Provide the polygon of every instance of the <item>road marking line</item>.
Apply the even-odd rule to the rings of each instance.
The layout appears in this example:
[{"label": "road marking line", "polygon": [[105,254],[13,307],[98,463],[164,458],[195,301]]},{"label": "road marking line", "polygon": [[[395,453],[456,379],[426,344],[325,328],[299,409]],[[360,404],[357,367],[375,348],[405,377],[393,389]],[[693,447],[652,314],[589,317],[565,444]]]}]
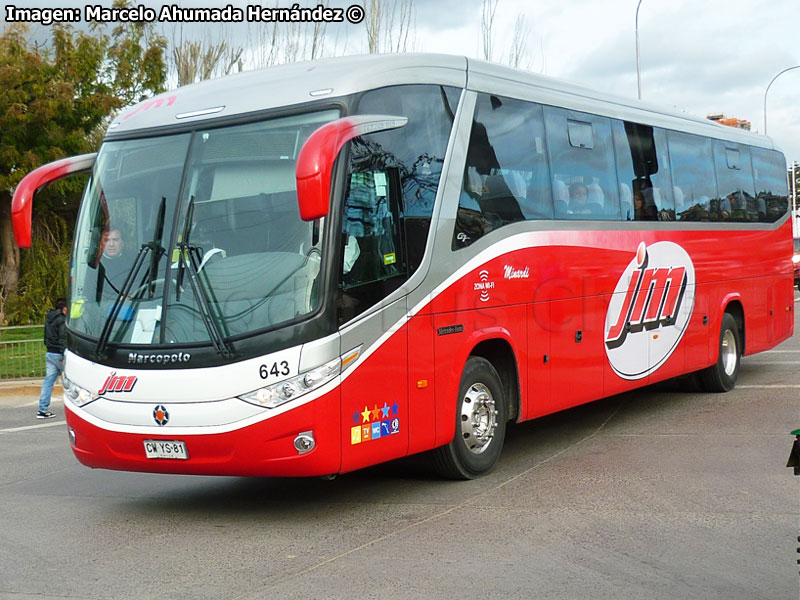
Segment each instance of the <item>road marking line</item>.
[{"label": "road marking line", "polygon": [[37,401],[35,401],[24,404],[14,406],[11,408],[23,408],[33,406],[38,406],[39,403],[37,399]]},{"label": "road marking line", "polygon": [[737,385],[735,389],[796,389],[800,388],[800,384],[754,384],[750,385]]},{"label": "road marking line", "polygon": [[30,430],[52,427],[66,424],[66,420],[61,420],[63,421],[59,421],[36,425],[26,426],[14,428],[4,429],[0,429],[0,434],[11,433]]},{"label": "road marking line", "polygon": [[800,365],[800,360],[796,361],[776,361],[772,360],[766,361],[755,361],[751,359],[742,364],[751,365],[767,366],[774,365]]}]

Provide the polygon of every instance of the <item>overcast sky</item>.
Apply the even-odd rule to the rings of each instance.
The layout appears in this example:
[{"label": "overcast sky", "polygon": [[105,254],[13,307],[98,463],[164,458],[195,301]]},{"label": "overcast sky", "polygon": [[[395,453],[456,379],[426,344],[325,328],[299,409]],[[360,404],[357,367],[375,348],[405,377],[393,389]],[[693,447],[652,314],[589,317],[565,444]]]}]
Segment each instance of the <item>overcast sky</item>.
[{"label": "overcast sky", "polygon": [[[764,132],[764,94],[771,79],[785,68],[800,65],[800,25],[797,0],[642,0],[639,16],[643,100],[700,116],[719,113],[751,121],[753,131]],[[494,61],[506,62],[516,19],[523,14],[527,28],[527,53],[522,64],[530,70],[624,96],[636,97],[635,20],[637,0],[499,0],[494,26]],[[481,58],[481,0],[414,0],[414,50],[449,53]],[[770,88],[767,100],[768,133],[785,153],[789,163],[800,160],[800,68],[781,75]],[[327,28],[326,52],[353,54],[367,51],[363,24]],[[197,34],[212,38],[222,28],[215,24],[185,24],[179,32],[187,38]],[[247,32],[240,26],[224,26],[240,45],[252,44],[252,24]],[[85,6],[82,2],[30,0],[16,6]],[[186,0],[180,6],[218,6],[223,3]],[[179,34],[177,27],[165,24],[161,29],[169,38]],[[331,0],[330,6],[346,6],[357,1]],[[251,0],[230,0],[235,7],[256,3]],[[300,6],[316,7],[316,0],[306,0]],[[165,3],[145,1],[146,6],[157,7]],[[274,6],[274,0],[261,1],[262,6]],[[279,6],[292,7],[289,0]]]},{"label": "overcast sky", "polygon": [[[642,99],[703,117],[715,113],[750,121],[753,130],[764,133],[764,94],[771,79],[783,69],[800,64],[800,4],[795,0],[643,0],[639,11]],[[531,70],[580,83],[600,90],[636,98],[635,20],[637,0],[500,0],[496,17],[496,60],[506,58],[516,16],[523,13],[530,28],[528,43]],[[426,51],[458,52],[480,57],[480,0],[438,0],[417,8],[417,39]],[[787,161],[800,161],[800,68],[779,76],[767,94],[768,133],[787,154]]]}]

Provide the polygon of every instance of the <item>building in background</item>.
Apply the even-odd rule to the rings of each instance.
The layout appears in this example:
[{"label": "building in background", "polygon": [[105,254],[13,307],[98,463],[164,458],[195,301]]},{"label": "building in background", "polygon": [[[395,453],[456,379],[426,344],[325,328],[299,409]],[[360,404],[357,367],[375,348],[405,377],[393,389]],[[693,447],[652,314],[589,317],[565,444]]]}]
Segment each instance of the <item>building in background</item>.
[{"label": "building in background", "polygon": [[720,124],[740,129],[751,130],[751,124],[749,121],[738,119],[734,117],[729,118],[722,114],[713,114],[707,116],[708,119],[719,123]]}]

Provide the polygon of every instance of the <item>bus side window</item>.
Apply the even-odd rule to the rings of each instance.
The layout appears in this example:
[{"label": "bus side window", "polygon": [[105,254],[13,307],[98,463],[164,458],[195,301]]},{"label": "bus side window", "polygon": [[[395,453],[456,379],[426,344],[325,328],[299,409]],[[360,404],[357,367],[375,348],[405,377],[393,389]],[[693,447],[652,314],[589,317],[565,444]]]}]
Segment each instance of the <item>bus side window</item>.
[{"label": "bus side window", "polygon": [[357,149],[362,155],[356,158],[373,169],[397,167],[399,171],[403,210],[402,227],[405,240],[409,276],[415,272],[423,260],[446,149],[461,91],[451,87],[431,85],[398,85],[365,92],[358,103],[357,114],[382,114],[406,116],[409,120],[405,126],[397,129],[364,136],[368,144]]},{"label": "bus side window", "polygon": [[398,225],[399,206],[397,199],[396,172],[391,186],[388,171],[351,172],[348,192],[345,199],[343,225],[344,257],[342,270],[344,290],[390,278],[404,272],[402,249]]},{"label": "bus side window", "polygon": [[350,320],[398,289],[421,265],[425,256],[427,240],[440,181],[444,157],[461,91],[453,87],[433,85],[398,85],[366,91],[358,101],[356,114],[378,114],[401,115],[408,118],[407,125],[393,130],[369,134],[352,140],[344,200],[342,208],[340,291],[338,306],[340,324]]},{"label": "bus side window", "polygon": [[614,164],[614,151],[610,119],[603,117],[545,105],[544,115],[555,206],[556,218],[579,220],[620,220],[619,189]]},{"label": "bus side window", "polygon": [[756,195],[756,202],[759,212],[759,221],[764,222],[774,222],[780,219],[788,210],[788,186],[786,174],[786,161],[780,152],[751,146],[752,161]]},{"label": "bus side window", "polygon": [[719,196],[718,212],[713,220],[728,221],[760,221],[759,210],[755,197],[750,152],[748,147],[730,142],[714,141],[714,156]]},{"label": "bus side window", "polygon": [[714,210],[712,199],[717,197],[716,179],[714,174],[711,139],[691,134],[669,131],[668,136],[669,153],[672,170],[673,185],[682,197],[682,207],[677,214],[677,219],[683,221],[710,221]]},{"label": "bus side window", "polygon": [[540,104],[479,93],[471,132],[452,246],[454,250],[468,246],[484,235],[505,225],[519,221],[553,218],[553,204],[550,190],[542,108]]},{"label": "bus side window", "polygon": [[669,163],[665,130],[641,124],[612,120],[612,127],[621,197],[620,201],[622,220],[671,221],[675,219],[675,208],[673,198],[673,189],[669,171]]},{"label": "bus side window", "polygon": [[400,286],[408,277],[408,267],[404,250],[405,245],[402,233],[402,214],[399,176],[396,168],[381,170],[357,171],[350,174],[344,205],[342,225],[342,258],[341,275],[340,322],[346,322],[382,299]]}]

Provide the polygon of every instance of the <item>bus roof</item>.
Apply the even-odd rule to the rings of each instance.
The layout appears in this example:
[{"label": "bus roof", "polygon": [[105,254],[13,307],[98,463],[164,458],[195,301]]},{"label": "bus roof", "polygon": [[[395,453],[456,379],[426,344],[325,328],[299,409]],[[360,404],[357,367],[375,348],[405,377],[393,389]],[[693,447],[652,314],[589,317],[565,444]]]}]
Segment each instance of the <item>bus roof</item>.
[{"label": "bus roof", "polygon": [[212,122],[310,102],[315,100],[336,98],[371,89],[394,85],[427,83],[452,86],[539,102],[581,111],[768,148],[774,147],[770,138],[630,98],[602,93],[570,82],[467,57],[438,54],[409,54],[348,56],[288,64],[240,73],[181,87],[161,94],[127,109],[114,119],[107,131],[107,138],[153,135],[207,121]]}]

